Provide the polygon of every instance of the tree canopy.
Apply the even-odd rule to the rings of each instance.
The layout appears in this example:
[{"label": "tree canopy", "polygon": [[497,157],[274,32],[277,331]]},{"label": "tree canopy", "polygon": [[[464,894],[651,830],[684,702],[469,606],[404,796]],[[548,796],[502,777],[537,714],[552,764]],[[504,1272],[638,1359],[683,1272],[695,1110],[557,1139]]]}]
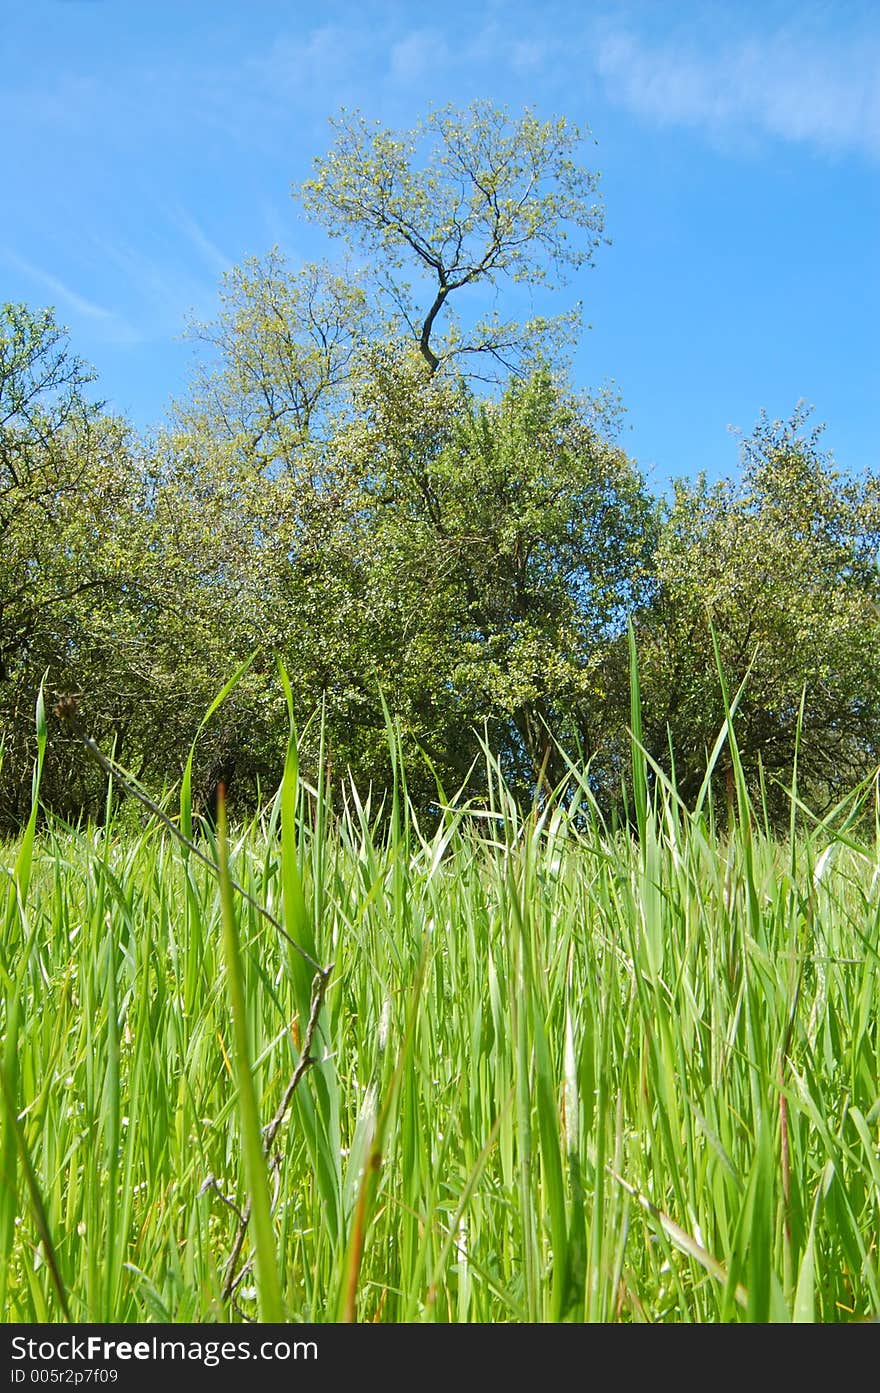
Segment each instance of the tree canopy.
[{"label": "tree canopy", "polygon": [[[444,313],[449,323],[450,300],[462,290],[486,282],[494,286],[505,278],[554,286],[564,282],[566,271],[589,264],[602,240],[604,214],[598,195],[598,177],[575,158],[586,137],[563,118],[543,123],[529,110],[516,119],[488,102],[476,102],[464,111],[449,106],[433,112],[413,130],[397,132],[371,125],[358,113],[343,112],[334,123],[335,143],[327,155],[316,160],[316,174],[300,191],[306,210],[335,236],[343,236],[367,256],[367,269],[408,329],[431,373],[447,358],[471,354],[494,359],[505,369],[544,346],[551,322],[538,318],[524,324],[492,314],[464,329],[454,324],[440,337]],[[417,275],[416,288],[407,277]]]},{"label": "tree canopy", "polygon": [[[550,321],[450,316],[461,290],[526,280],[556,285],[593,258],[603,231],[596,177],[577,161],[583,137],[572,126],[477,105],[432,112],[414,132],[392,133],[345,112],[303,195],[307,209],[360,251],[362,277],[326,262],[292,268],[277,249],[228,270],[214,320],[191,326],[200,353],[194,378],[154,436],[141,438],[93,395],[94,378],[51,311],[7,304],[0,314],[0,827],[14,829],[28,801],[34,697],[45,672],[53,689],[79,689],[92,731],[156,791],[175,783],[213,695],[246,663],[248,671],[198,742],[194,786],[205,807],[221,775],[243,808],[280,778],[289,724],[275,662],[284,661],[307,763],[321,741],[332,772],[380,795],[390,775],[385,710],[391,710],[410,760],[409,794],[421,809],[459,789],[480,795],[478,751],[487,736],[522,799],[565,774],[567,758],[583,761],[600,805],[624,810],[630,723],[628,625],[636,634],[644,702],[643,739],[656,765],[672,764],[681,796],[694,798],[725,716],[722,682],[740,695],[736,731],[747,777],[771,813],[781,815],[795,763],[801,792],[824,803],[874,770],[880,757],[880,474],[853,477],[837,467],[801,408],[787,422],[759,418],[736,479],[678,481],[670,499],[655,498],[619,442],[619,409],[612,392],[576,390],[567,378]],[[69,816],[101,812],[102,777],[55,740],[42,789],[47,802]],[[490,389],[473,365],[487,356],[502,377]]]},{"label": "tree canopy", "polygon": [[797,749],[800,781],[824,802],[880,760],[880,570],[880,479],[876,473],[856,479],[842,475],[821,447],[819,430],[808,427],[808,413],[800,407],[788,422],[760,419],[752,435],[742,441],[742,477],[707,485],[705,478],[678,482],[655,556],[656,593],[638,628],[656,753],[673,748],[681,790],[699,785],[709,752],[724,721],[724,706],[714,653],[713,633],[731,694],[746,683],[737,718],[737,737],[747,770],[755,782],[761,773],[784,781],[791,778]]}]

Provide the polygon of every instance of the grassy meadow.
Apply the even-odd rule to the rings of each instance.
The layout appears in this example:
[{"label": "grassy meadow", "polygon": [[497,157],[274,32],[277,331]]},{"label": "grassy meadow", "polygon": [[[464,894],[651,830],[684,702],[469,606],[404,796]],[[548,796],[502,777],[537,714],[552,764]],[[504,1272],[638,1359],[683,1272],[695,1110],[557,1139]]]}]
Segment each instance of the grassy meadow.
[{"label": "grassy meadow", "polygon": [[[3,1142],[0,1200],[0,1305],[8,1321],[603,1321],[855,1321],[880,1314],[880,842],[871,787],[820,821],[794,800],[789,835],[772,834],[740,778],[733,745],[734,805],[721,820],[709,778],[697,809],[684,810],[670,785],[635,752],[633,830],[607,828],[593,807],[582,771],[529,812],[516,809],[490,759],[492,795],[483,806],[448,807],[425,826],[408,805],[403,767],[382,808],[337,788],[332,803],[298,776],[292,749],[280,792],[249,825],[193,834],[220,877],[158,821],[111,814],[105,827],[72,829],[34,818],[19,842],[2,848]],[[313,1065],[297,1071],[310,1023]],[[193,825],[186,779],[178,822]],[[309,963],[262,910],[314,960]]]}]

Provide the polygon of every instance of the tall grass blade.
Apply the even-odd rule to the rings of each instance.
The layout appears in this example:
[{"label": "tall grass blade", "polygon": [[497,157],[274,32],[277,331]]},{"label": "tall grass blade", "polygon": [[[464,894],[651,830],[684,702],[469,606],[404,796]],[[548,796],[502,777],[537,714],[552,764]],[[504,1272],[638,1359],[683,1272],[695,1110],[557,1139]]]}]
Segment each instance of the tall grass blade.
[{"label": "tall grass blade", "polygon": [[255,1253],[257,1285],[261,1320],[280,1324],[286,1317],[281,1290],[271,1212],[270,1190],[266,1160],[263,1147],[256,1090],[250,1054],[247,999],[239,945],[236,913],[229,873],[225,794],[222,788],[218,800],[218,849],[223,940],[229,1002],[235,1046],[234,1065],[240,1116],[246,1178]]}]

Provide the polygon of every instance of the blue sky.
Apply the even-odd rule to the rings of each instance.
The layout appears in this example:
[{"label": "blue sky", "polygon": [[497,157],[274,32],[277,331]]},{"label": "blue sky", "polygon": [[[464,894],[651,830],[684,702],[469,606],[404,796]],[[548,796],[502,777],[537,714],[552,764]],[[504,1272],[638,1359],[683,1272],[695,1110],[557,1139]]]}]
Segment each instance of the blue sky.
[{"label": "blue sky", "polygon": [[728,425],[750,429],[761,409],[786,418],[802,397],[813,404],[841,467],[876,467],[880,387],[880,6],[846,1],[737,3],[593,3],[484,0],[480,3],[285,3],[275,0],[3,0],[0,51],[4,210],[0,226],[1,298],[55,305],[76,349],[98,369],[102,394],[144,428],[159,421],[170,398],[184,389],[191,346],[180,340],[188,313],[210,318],[222,269],[277,242],[295,263],[339,253],[321,230],[303,220],[290,194],[330,142],[328,119],[342,104],[393,126],[411,126],[434,104],[485,99],[569,118],[592,131],[585,162],[601,172],[609,245],[558,300],[582,299],[588,324],[573,366],[577,386],[615,382],[627,411],[622,442],[659,486],[679,474],[731,472],[738,456]]}]

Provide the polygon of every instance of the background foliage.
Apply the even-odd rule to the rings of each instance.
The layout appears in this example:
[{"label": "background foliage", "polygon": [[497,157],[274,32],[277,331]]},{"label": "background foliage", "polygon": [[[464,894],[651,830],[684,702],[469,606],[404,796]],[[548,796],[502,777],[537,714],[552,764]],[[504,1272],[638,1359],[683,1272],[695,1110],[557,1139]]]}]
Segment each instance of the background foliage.
[{"label": "background foliage", "polygon": [[[553,323],[500,313],[498,296],[524,278],[562,285],[566,270],[591,263],[603,237],[597,175],[578,162],[583,135],[572,127],[479,105],[435,112],[413,132],[385,132],[343,112],[331,148],[302,192],[307,211],[349,242],[358,265],[289,267],[276,250],[231,269],[223,279],[216,321],[191,326],[199,350],[191,386],[149,440],[106,411],[52,311],[7,304],[0,318],[0,827],[15,829],[29,810],[33,699],[44,673],[53,689],[80,691],[90,731],[155,791],[178,780],[194,733],[214,693],[248,656],[255,661],[199,744],[194,783],[204,807],[221,777],[242,812],[280,779],[289,726],[274,674],[280,656],[290,677],[304,760],[315,759],[322,720],[329,770],[381,791],[389,781],[383,700],[398,720],[408,759],[410,794],[421,808],[481,782],[480,737],[486,732],[512,790],[523,799],[565,771],[564,751],[587,759],[592,789],[605,811],[620,806],[629,763],[628,623],[638,637],[648,754],[675,773],[683,797],[693,799],[724,716],[723,678],[732,697],[743,683],[738,732],[746,780],[776,809],[800,740],[800,787],[825,805],[878,763],[880,474],[851,479],[826,455],[803,407],[786,422],[761,419],[743,445],[739,479],[678,481],[669,497],[655,497],[617,442],[619,405],[610,393],[576,391],[565,375],[565,339],[580,310],[571,306]],[[105,792],[75,751],[54,741],[44,770],[43,799],[64,816],[100,815]]]}]

